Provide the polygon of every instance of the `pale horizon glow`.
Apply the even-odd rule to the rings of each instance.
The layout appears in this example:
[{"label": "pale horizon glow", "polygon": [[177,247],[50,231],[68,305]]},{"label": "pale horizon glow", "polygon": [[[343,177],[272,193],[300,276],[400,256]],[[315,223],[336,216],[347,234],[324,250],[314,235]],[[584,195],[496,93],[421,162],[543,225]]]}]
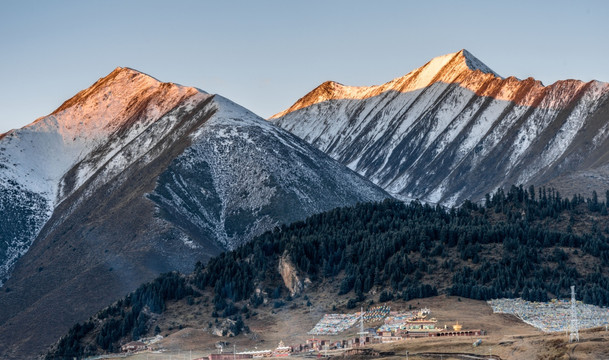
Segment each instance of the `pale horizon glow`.
[{"label": "pale horizon glow", "polygon": [[606,36],[609,31],[609,3],[602,1],[515,1],[507,2],[467,1],[463,2],[437,1],[424,2],[396,1],[365,2],[361,1],[304,2],[266,1],[255,2],[239,1],[218,2],[198,1],[65,1],[45,2],[25,0],[3,2],[0,6],[0,62],[0,133],[24,126],[50,113],[79,91],[86,88],[118,66],[133,68],[166,82],[174,82],[224,96],[266,118],[286,109],[312,89],[329,79],[350,86],[378,85],[404,75],[435,57],[466,49],[501,76],[532,77],[547,85],[566,79],[609,81],[609,69],[606,64],[609,52]]}]

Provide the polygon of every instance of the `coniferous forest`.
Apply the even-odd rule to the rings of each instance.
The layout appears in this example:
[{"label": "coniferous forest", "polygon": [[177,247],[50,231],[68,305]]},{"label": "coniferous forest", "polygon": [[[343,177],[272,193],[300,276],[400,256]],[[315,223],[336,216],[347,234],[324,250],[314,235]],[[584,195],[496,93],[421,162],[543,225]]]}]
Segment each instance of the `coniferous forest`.
[{"label": "coniferous forest", "polygon": [[[484,205],[468,202],[457,208],[446,208],[413,202],[409,204],[389,200],[336,209],[312,216],[305,220],[275,228],[233,251],[224,253],[204,264],[198,263],[191,275],[165,274],[114,304],[82,324],[78,324],[54,346],[46,358],[69,357],[116,350],[121,339],[135,339],[153,332],[154,325],[149,319],[149,313],[162,313],[168,301],[191,301],[204,293],[212,296],[214,316],[232,317],[242,323],[241,313],[261,305],[266,295],[275,306],[281,306],[283,297],[289,296],[277,269],[280,257],[288,257],[300,273],[311,280],[312,285],[303,292],[314,291],[317,283],[330,282],[336,283],[336,294],[350,297],[346,307],[356,307],[364,300],[385,301],[399,298],[407,300],[444,294],[483,300],[505,297],[517,297],[537,301],[568,297],[571,284],[577,286],[579,299],[591,304],[609,306],[609,222],[607,213],[609,190],[601,200],[596,192],[586,199],[580,196],[564,197],[553,189],[513,186],[507,192],[502,189],[486,197]],[[374,288],[381,296],[371,296]]]}]

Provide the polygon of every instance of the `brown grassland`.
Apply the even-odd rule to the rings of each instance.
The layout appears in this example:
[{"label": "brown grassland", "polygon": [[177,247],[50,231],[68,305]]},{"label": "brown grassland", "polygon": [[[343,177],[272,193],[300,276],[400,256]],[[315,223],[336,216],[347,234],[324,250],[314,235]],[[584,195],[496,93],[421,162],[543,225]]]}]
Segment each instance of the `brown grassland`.
[{"label": "brown grassland", "polygon": [[[476,337],[460,337],[436,339],[425,338],[411,339],[393,343],[372,345],[381,355],[374,357],[360,357],[356,358],[405,359],[408,354],[408,359],[465,359],[449,353],[458,353],[476,355],[480,358],[507,359],[580,359],[584,360],[609,359],[609,333],[604,328],[581,331],[579,343],[569,343],[566,333],[546,334],[522,322],[512,315],[495,314],[484,301],[442,296],[405,302],[400,300],[386,303],[394,310],[428,307],[432,316],[438,319],[438,326],[450,326],[458,321],[466,329],[484,329],[487,335]],[[355,311],[344,308],[347,297],[324,295],[332,292],[318,291],[309,298],[314,305],[308,308],[302,298],[297,298],[278,309],[268,305],[252,310],[257,314],[246,320],[250,333],[228,338],[212,335],[208,329],[209,323],[215,321],[210,315],[212,305],[197,304],[185,307],[183,303],[173,303],[157,322],[163,330],[164,339],[156,345],[164,351],[159,353],[147,352],[129,356],[129,360],[180,359],[193,359],[217,352],[216,343],[220,341],[229,342],[225,351],[232,351],[233,346],[239,351],[262,349],[274,349],[281,340],[288,346],[303,343],[312,336],[306,334],[325,313]],[[317,338],[336,340],[356,336],[357,329],[353,329],[338,336],[322,336]],[[340,352],[329,352],[323,355],[344,358]],[[474,347],[472,343],[478,339],[482,340],[481,346]],[[183,324],[181,329],[174,329],[179,324]],[[306,356],[317,356],[317,352]],[[331,310],[336,305],[336,311]]]}]

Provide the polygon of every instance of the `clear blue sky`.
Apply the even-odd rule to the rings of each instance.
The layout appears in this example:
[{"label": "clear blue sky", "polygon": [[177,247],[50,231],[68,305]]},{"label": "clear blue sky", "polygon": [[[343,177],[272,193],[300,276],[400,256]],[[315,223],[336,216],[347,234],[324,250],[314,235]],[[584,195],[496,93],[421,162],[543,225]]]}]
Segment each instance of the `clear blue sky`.
[{"label": "clear blue sky", "polygon": [[502,76],[534,77],[548,84],[557,80],[571,78],[609,81],[609,3],[605,1],[327,1],[151,1],[11,1],[1,0],[0,9],[0,132],[23,126],[51,112],[67,99],[119,66],[132,67],[162,80],[193,86],[227,97],[266,118],[284,109],[326,79],[350,85],[370,85],[382,83],[405,74],[436,56],[466,48]]}]

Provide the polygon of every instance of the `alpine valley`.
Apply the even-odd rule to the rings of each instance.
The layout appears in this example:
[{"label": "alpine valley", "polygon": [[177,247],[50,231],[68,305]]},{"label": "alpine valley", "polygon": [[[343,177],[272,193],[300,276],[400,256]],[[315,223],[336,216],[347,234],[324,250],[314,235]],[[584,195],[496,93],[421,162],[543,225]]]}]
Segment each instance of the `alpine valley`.
[{"label": "alpine valley", "polygon": [[[231,333],[234,344],[250,348],[286,340],[308,341],[307,333],[330,307],[344,313],[380,302],[411,309],[428,300],[452,321],[464,316],[477,329],[490,330],[484,341],[508,358],[566,358],[567,354],[591,360],[606,351],[609,335],[596,330],[583,334],[588,345],[568,346],[562,333],[554,339],[509,315],[494,314],[483,300],[502,297],[539,301],[566,297],[574,284],[582,301],[601,306],[609,305],[609,220],[609,83],[566,80],[547,86],[533,79],[503,78],[465,50],[435,58],[402,77],[379,86],[353,87],[327,81],[267,121],[225,98],[198,89],[160,81],[130,68],[119,68],[64,103],[57,110],[27,126],[0,135],[0,359],[22,359],[45,355],[49,360],[115,353],[129,341],[163,335],[159,346],[168,351],[201,350],[207,355]],[[472,342],[467,337],[457,350],[470,351]],[[421,341],[420,353],[435,350]],[[412,351],[409,343],[397,352],[402,355]]]},{"label": "alpine valley", "polygon": [[273,116],[271,120],[276,124],[304,139],[347,166],[368,178],[398,198],[415,198],[434,203],[457,205],[466,199],[477,201],[498,188],[518,184],[550,185],[565,194],[581,193],[585,194],[609,188],[609,84],[597,81],[585,82],[574,80],[559,81],[547,87],[532,78],[521,80],[514,77],[503,78],[467,51],[462,51],[438,57],[406,75],[379,86],[353,87],[330,81],[324,83],[303,97],[288,109]]},{"label": "alpine valley", "polygon": [[231,249],[274,227],[303,219],[308,215],[359,202],[379,201],[390,195],[305,142],[225,98],[193,88],[162,82],[130,68],[119,68],[67,101],[51,114],[25,127],[0,135],[0,277],[3,285],[0,298],[0,358],[29,358],[41,353],[73,324],[84,319],[162,272],[192,270],[194,264]]}]

